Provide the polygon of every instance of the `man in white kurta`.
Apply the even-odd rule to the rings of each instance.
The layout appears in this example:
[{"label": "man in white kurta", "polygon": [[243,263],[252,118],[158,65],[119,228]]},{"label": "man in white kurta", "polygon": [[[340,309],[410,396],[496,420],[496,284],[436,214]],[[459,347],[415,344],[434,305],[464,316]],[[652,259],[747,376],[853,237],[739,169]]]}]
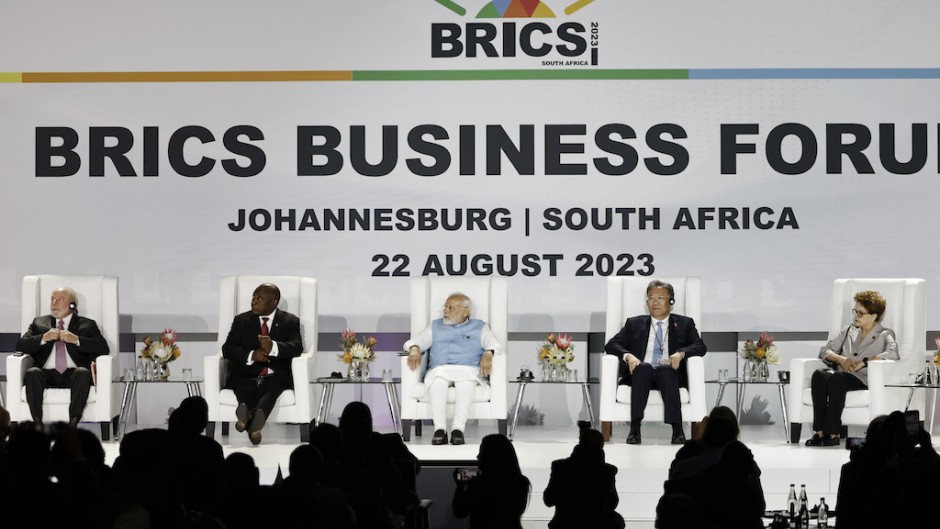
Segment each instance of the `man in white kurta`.
[{"label": "man in white kurta", "polygon": [[487,382],[483,379],[491,373],[493,355],[499,352],[501,345],[485,321],[470,319],[471,307],[470,299],[464,294],[456,293],[449,296],[443,308],[443,318],[433,321],[422,331],[404,344],[404,348],[408,353],[408,365],[414,371],[420,366],[423,352],[428,351],[429,363],[424,382],[430,401],[435,432],[432,438],[432,444],[439,445],[448,443],[446,418],[447,390],[452,385],[455,389],[455,410],[449,442],[456,445],[464,443],[464,431],[470,406],[476,386]]}]

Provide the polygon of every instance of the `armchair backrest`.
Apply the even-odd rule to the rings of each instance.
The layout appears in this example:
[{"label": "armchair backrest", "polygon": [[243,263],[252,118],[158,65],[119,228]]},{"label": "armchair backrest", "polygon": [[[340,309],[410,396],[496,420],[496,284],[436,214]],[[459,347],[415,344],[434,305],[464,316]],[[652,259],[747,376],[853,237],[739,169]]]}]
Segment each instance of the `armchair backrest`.
[{"label": "armchair backrest", "polygon": [[462,293],[468,296],[472,302],[471,318],[478,319],[487,323],[505,351],[508,346],[508,280],[503,276],[486,276],[484,277],[427,277],[413,278],[411,288],[411,331],[413,336],[419,333],[429,324],[442,316],[442,309],[448,296],[456,292]]},{"label": "armchair backrest", "polygon": [[237,275],[223,277],[220,285],[219,330],[218,339],[220,348],[226,339],[233,320],[236,315],[250,310],[251,299],[255,288],[264,283],[272,283],[277,286],[282,296],[277,308],[292,313],[300,319],[302,337],[305,352],[317,351],[317,279],[309,277],[285,276]]},{"label": "armchair backrest", "polygon": [[675,301],[671,312],[693,318],[701,333],[701,277],[683,276],[680,277],[626,277],[608,278],[605,341],[609,340],[621,330],[626,319],[633,316],[648,314],[648,308],[645,300],[647,287],[652,280],[659,280],[670,284],[674,287]]},{"label": "armchair backrest", "polygon": [[907,363],[912,356],[917,356],[916,366],[922,367],[924,343],[926,334],[926,280],[917,278],[844,278],[835,280],[833,285],[830,310],[829,339],[835,336],[852,321],[852,310],[855,306],[854,297],[856,293],[866,290],[875,290],[882,294],[886,301],[886,309],[881,323],[886,328],[894,330],[898,343],[901,362]]},{"label": "armchair backrest", "polygon": [[97,275],[64,275],[45,274],[24,276],[22,284],[21,321],[20,333],[25,331],[35,317],[50,314],[50,299],[53,291],[62,287],[68,287],[74,290],[77,296],[77,311],[79,315],[92,319],[96,322],[109,347],[109,351],[114,355],[119,351],[119,315],[118,278],[113,276]]}]

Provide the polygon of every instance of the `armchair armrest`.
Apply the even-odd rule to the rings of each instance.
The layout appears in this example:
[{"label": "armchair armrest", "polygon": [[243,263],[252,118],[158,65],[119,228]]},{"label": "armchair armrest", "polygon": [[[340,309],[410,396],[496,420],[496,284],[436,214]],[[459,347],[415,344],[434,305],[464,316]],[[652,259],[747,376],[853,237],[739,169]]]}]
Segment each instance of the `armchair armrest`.
[{"label": "armchair armrest", "polygon": [[788,409],[791,423],[799,423],[811,420],[811,417],[803,417],[802,410],[802,396],[804,389],[809,388],[812,374],[817,370],[825,368],[826,364],[821,360],[817,358],[799,358],[790,360],[790,388]]},{"label": "armchair armrest", "polygon": [[315,361],[313,352],[305,352],[291,360],[291,371],[293,378],[296,406],[297,406],[297,417],[315,417],[315,415],[311,415],[313,408],[313,395],[314,391],[311,382],[315,380]]},{"label": "armchair armrest", "polygon": [[605,353],[601,360],[600,385],[599,417],[601,421],[615,421],[614,408],[616,404],[616,394],[619,376],[619,368],[620,360],[613,355]]},{"label": "armchair armrest", "polygon": [[700,356],[692,356],[687,361],[688,390],[690,395],[690,410],[691,416],[687,419],[693,422],[697,422],[708,414],[706,402],[705,374],[704,357]]},{"label": "armchair armrest", "polygon": [[208,415],[210,421],[220,421],[220,392],[227,374],[228,368],[228,362],[222,355],[221,351],[216,352],[218,353],[204,357],[205,390],[204,394],[208,405]]},{"label": "armchair armrest", "polygon": [[97,397],[94,405],[97,417],[110,417],[118,410],[112,409],[115,398],[112,398],[112,394],[117,395],[115,380],[114,359],[113,355],[103,355],[96,358],[93,365]]},{"label": "armchair armrest", "polygon": [[20,395],[22,391],[25,374],[28,369],[34,365],[34,361],[33,357],[23,354],[18,355],[14,354],[9,354],[6,359],[7,391],[5,404],[10,414],[11,421],[17,422],[31,419],[31,417],[20,417]]},{"label": "armchair armrest", "polygon": [[495,410],[507,410],[507,395],[508,373],[507,357],[506,354],[497,354],[493,356],[492,371],[490,377],[491,404]]}]

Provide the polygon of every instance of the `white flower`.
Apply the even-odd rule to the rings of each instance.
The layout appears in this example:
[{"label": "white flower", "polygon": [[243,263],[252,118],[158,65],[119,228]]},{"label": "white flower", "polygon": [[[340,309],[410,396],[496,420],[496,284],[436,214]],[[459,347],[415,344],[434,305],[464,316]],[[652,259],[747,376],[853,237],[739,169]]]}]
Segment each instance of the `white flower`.
[{"label": "white flower", "polygon": [[777,346],[772,343],[766,350],[766,359],[768,364],[775,365],[779,364],[781,360],[779,352]]},{"label": "white flower", "polygon": [[166,363],[172,356],[172,351],[171,347],[168,347],[161,342],[154,342],[151,346],[150,353],[151,357],[157,362],[162,363]]},{"label": "white flower", "polygon": [[370,360],[372,356],[372,351],[363,344],[361,343],[355,343],[350,347],[349,351],[353,359],[360,360]]}]

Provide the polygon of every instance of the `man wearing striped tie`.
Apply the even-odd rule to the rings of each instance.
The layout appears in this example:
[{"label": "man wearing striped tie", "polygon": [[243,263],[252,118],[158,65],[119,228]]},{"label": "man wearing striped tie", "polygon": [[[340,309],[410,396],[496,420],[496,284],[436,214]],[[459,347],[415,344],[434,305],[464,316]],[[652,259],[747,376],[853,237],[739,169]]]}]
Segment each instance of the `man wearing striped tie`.
[{"label": "man wearing striped tie", "polygon": [[276,284],[264,283],[254,290],[251,302],[251,310],[235,317],[226,340],[222,347],[223,357],[228,360],[229,372],[226,387],[234,390],[238,403],[235,427],[238,432],[247,431],[251,442],[257,445],[262,441],[261,430],[274,408],[277,399],[284,390],[293,388],[293,380],[290,366],[292,359],[302,354],[303,346],[299,319],[294,315],[277,308],[280,298],[280,292]]},{"label": "man wearing striped tie", "polygon": [[621,360],[621,383],[631,386],[631,424],[627,439],[627,444],[641,444],[640,428],[651,388],[659,390],[664,404],[664,421],[673,427],[672,444],[683,444],[685,440],[682,423],[679,387],[689,387],[686,366],[686,357],[701,356],[706,353],[706,347],[699,334],[692,318],[670,313],[675,300],[674,288],[668,283],[654,279],[648,286],[646,292],[646,304],[649,314],[628,318],[620,332],[606,344],[605,351]]},{"label": "man wearing striped tie", "polygon": [[93,381],[92,364],[96,357],[109,354],[109,348],[95,321],[78,315],[76,293],[72,288],[62,287],[52,292],[50,307],[51,314],[35,318],[24,335],[17,341],[16,350],[34,357],[34,365],[27,370],[24,381],[27,401],[34,422],[41,425],[43,395],[46,388],[70,388],[69,425],[76,428],[82,416]]}]

